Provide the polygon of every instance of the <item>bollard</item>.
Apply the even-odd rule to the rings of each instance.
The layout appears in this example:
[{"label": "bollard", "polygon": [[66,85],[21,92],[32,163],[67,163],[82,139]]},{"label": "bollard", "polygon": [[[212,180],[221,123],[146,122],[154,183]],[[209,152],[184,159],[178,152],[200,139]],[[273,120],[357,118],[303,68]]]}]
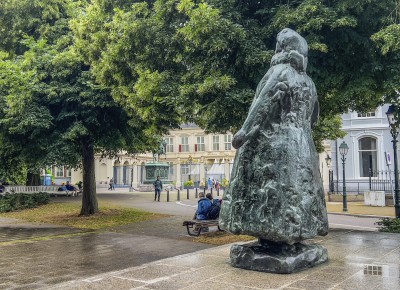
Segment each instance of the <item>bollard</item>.
[{"label": "bollard", "polygon": [[217,196],[219,196],[219,188],[217,188]]},{"label": "bollard", "polygon": [[204,186],[204,197],[206,194],[206,188]]},{"label": "bollard", "polygon": [[195,197],[197,200],[198,196],[198,188],[196,188],[195,191]]},{"label": "bollard", "polygon": [[178,188],[177,193],[177,201],[180,201],[180,191]]},{"label": "bollard", "polygon": [[213,188],[211,186],[211,196],[213,193]]},{"label": "bollard", "polygon": [[189,199],[189,189],[187,187],[187,199]]},{"label": "bollard", "polygon": [[167,190],[167,202],[169,202],[170,201],[169,190]]}]

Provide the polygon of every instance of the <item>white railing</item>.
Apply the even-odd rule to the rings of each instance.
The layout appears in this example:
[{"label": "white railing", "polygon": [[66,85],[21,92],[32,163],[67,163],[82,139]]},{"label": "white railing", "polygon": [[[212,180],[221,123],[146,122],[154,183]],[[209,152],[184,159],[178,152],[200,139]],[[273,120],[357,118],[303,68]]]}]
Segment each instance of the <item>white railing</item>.
[{"label": "white railing", "polygon": [[45,192],[54,195],[65,195],[70,196],[68,195],[76,196],[78,195],[78,191],[70,191],[66,190],[62,191],[59,191],[60,186],[5,186],[5,193],[32,193]]}]

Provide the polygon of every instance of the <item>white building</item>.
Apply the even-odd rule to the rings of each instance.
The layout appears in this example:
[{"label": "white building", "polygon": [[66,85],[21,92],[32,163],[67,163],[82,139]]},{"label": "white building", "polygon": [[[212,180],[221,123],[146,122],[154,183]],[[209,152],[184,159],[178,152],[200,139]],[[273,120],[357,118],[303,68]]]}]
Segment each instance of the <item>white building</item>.
[{"label": "white building", "polygon": [[385,153],[389,153],[393,157],[393,149],[392,138],[386,114],[389,105],[385,105],[372,112],[364,113],[351,112],[342,115],[343,124],[342,129],[348,133],[343,139],[339,139],[335,141],[331,141],[326,151],[332,157],[332,167],[335,187],[335,191],[341,192],[342,188],[343,173],[342,158],[339,151],[340,144],[344,141],[348,144],[349,149],[345,162],[346,186],[348,192],[358,192],[363,193],[364,190],[369,188],[369,173],[371,167],[372,175],[372,182],[382,181],[378,190],[391,191],[390,177],[392,178],[394,169],[393,160],[391,165],[387,166],[386,162]]}]

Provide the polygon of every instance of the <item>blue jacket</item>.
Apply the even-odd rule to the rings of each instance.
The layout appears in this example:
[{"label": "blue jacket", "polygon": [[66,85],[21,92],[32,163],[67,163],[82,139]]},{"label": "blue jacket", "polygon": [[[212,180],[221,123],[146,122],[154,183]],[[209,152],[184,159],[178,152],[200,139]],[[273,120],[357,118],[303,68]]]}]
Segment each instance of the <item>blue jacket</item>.
[{"label": "blue jacket", "polygon": [[210,210],[212,206],[212,202],[209,199],[205,198],[201,198],[198,202],[197,215],[197,219],[199,220],[203,220],[207,219],[207,214]]}]

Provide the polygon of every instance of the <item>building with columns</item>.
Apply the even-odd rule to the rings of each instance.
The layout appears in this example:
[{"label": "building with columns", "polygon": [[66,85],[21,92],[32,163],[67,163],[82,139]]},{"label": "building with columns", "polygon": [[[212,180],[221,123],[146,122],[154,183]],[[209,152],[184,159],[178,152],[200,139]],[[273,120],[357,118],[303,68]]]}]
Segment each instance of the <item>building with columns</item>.
[{"label": "building with columns", "polygon": [[[391,165],[386,163],[385,154],[389,153],[393,157],[392,139],[386,115],[389,104],[367,113],[351,112],[342,115],[343,124],[342,128],[347,134],[343,139],[324,142],[324,152],[320,154],[320,169],[326,192],[331,185],[335,192],[342,192],[343,168],[338,146],[344,141],[350,146],[345,162],[347,190],[351,193],[362,193],[369,188],[369,170],[373,171],[372,182],[383,180],[383,185],[387,184],[389,179],[389,185],[383,189],[387,192],[391,192],[393,179],[393,159]],[[202,185],[209,178],[221,181],[224,177],[229,180],[236,150],[231,146],[232,134],[205,134],[203,130],[193,124],[183,124],[180,130],[172,130],[169,135],[164,136],[166,143],[166,154],[159,157],[161,162],[166,162],[170,165],[169,170],[169,178],[174,185],[181,186],[190,178],[197,185]],[[152,154],[143,154],[135,156],[131,156],[121,153],[116,159],[101,159],[99,155],[95,160],[96,180],[98,186],[108,186],[109,179],[113,178],[118,186],[132,186],[136,188],[142,183],[145,174],[144,165],[154,160]],[[52,171],[56,185],[69,180],[74,183],[83,179],[80,171],[54,167]],[[331,163],[327,164],[328,155]]]},{"label": "building with columns", "polygon": [[[232,133],[222,134],[205,134],[203,130],[194,124],[183,124],[180,130],[172,130],[169,135],[163,136],[166,143],[165,149],[166,153],[160,156],[160,162],[165,162],[169,164],[169,180],[176,186],[182,186],[184,182],[190,179],[194,181],[195,185],[199,186],[206,182],[209,178],[221,181],[224,178],[229,179],[236,150],[231,145],[232,137]],[[96,182],[98,186],[108,186],[109,181],[112,177],[117,187],[131,186],[136,189],[144,180],[145,172],[144,165],[149,162],[153,162],[153,154],[141,154],[134,156],[130,156],[122,152],[116,159],[106,159],[96,155],[95,162],[95,170]],[[82,179],[82,172],[79,170],[70,170],[54,167],[52,171],[55,183],[60,184],[69,180],[74,184]]]},{"label": "building with columns", "polygon": [[[222,134],[205,134],[203,130],[194,124],[183,124],[180,130],[172,130],[169,135],[164,136],[164,140],[166,141],[165,154],[160,156],[160,162],[165,162],[169,164],[169,179],[176,187],[183,186],[184,181],[192,179],[197,187],[207,183],[208,178],[218,180],[221,182],[223,178],[230,180],[230,176],[236,151],[231,145],[232,137],[232,133]],[[144,165],[149,162],[153,162],[153,154],[141,154],[134,156],[130,156],[122,152],[117,158],[113,159],[102,158],[96,155],[95,162],[95,170],[96,182],[98,187],[107,187],[112,177],[117,187],[127,187],[131,186],[137,189],[144,179],[145,175]],[[74,184],[82,180],[82,171],[53,166],[52,171],[56,185],[63,182],[70,181]],[[326,164],[326,154],[331,154],[331,142],[324,142],[325,152],[320,154],[320,168],[326,191],[328,189],[329,169]]]}]

